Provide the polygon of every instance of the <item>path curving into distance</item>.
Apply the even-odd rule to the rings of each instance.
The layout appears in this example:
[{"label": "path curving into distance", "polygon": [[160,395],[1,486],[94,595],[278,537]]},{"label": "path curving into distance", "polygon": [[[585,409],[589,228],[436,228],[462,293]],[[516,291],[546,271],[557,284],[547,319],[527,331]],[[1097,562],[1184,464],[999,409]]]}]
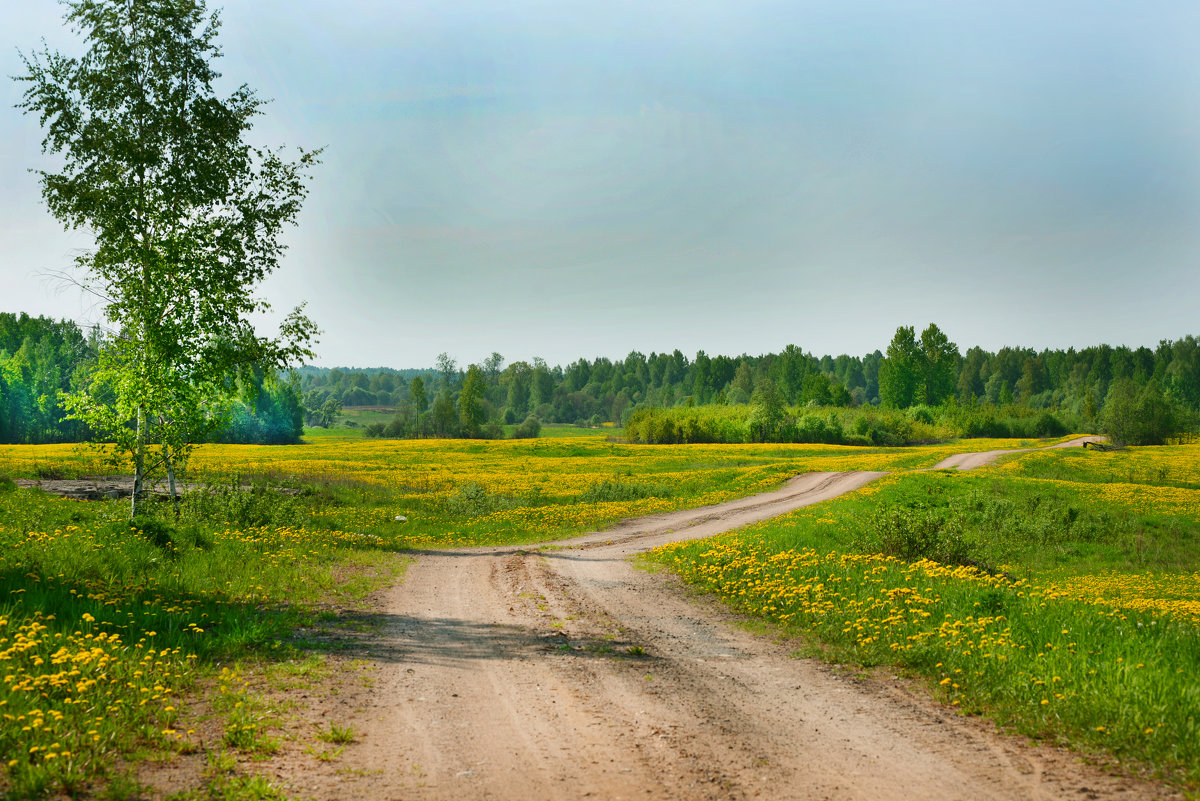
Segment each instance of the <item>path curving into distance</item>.
[{"label": "path curving into distance", "polygon": [[[672,577],[633,569],[627,557],[664,543],[708,536],[855,490],[883,473],[849,472],[802,474],[779,490],[714,506],[647,517],[548,548],[498,548],[423,552],[383,601],[384,632],[365,649],[374,686],[341,691],[323,723],[338,715],[365,735],[334,764],[303,762],[282,774],[296,795],[319,798],[537,801],[541,799],[972,799],[1139,799],[1176,797],[1170,789],[1111,776],[1079,763],[1077,755],[998,734],[990,722],[960,717],[883,671],[865,679],[815,660],[792,657],[799,644],[749,633],[715,603],[695,597]],[[938,466],[976,467],[999,453],[950,459]]]}]

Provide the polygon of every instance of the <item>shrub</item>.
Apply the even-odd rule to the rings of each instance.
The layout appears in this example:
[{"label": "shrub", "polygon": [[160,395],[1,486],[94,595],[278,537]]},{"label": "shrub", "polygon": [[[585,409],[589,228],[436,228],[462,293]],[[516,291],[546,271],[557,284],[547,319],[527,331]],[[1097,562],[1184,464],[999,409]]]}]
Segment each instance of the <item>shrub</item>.
[{"label": "shrub", "polygon": [[907,409],[907,415],[910,420],[930,425],[934,424],[934,416],[932,411],[929,406],[922,404]]},{"label": "shrub", "polygon": [[506,505],[503,499],[490,493],[480,484],[472,481],[459,486],[447,499],[446,508],[451,514],[461,517],[476,517],[489,514],[502,508]]},{"label": "shrub", "polygon": [[872,551],[910,561],[928,559],[949,564],[965,564],[970,560],[969,547],[963,533],[963,522],[959,515],[944,516],[934,511],[899,507],[890,507],[879,510],[870,518],[866,536],[862,544]]},{"label": "shrub", "polygon": [[1033,425],[1033,435],[1040,438],[1061,437],[1068,433],[1066,426],[1053,414],[1048,411],[1043,411],[1036,419]]},{"label": "shrub", "polygon": [[668,484],[643,484],[627,483],[616,478],[606,480],[590,485],[579,497],[580,503],[617,502],[630,501],[653,497],[670,497],[673,493],[672,487]]},{"label": "shrub", "polygon": [[522,423],[515,428],[512,435],[514,439],[527,439],[536,438],[540,435],[541,423],[538,418],[533,415],[529,415]]},{"label": "shrub", "polygon": [[213,485],[186,493],[182,498],[181,511],[183,519],[199,523],[207,521],[218,521],[236,527],[291,526],[299,525],[309,520],[309,512],[294,496],[265,481],[258,481],[244,488],[237,477],[226,484]]},{"label": "shrub", "polygon": [[1161,445],[1178,427],[1177,415],[1170,402],[1165,398],[1153,379],[1139,391],[1129,379],[1123,379],[1114,383],[1106,400],[1102,416],[1104,429],[1116,443],[1134,445]]}]

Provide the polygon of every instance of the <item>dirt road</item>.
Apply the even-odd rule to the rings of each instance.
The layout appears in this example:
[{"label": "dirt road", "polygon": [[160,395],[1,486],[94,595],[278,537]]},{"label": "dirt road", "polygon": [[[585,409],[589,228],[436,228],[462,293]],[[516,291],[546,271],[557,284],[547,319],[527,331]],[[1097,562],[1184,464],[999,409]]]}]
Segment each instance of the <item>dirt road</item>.
[{"label": "dirt road", "polygon": [[[962,470],[972,469],[993,463],[1002,456],[1034,450],[1036,448],[1022,448],[1018,449],[999,450],[959,454],[946,458],[935,465],[933,469],[941,469],[956,468]],[[1051,449],[1074,447],[1081,447],[1086,443],[1100,442],[1105,441],[1107,437],[1097,436],[1083,436],[1047,447]]]},{"label": "dirt road", "polygon": [[377,799],[741,799],[1129,799],[1173,797],[1168,790],[1103,774],[1069,753],[999,735],[990,723],[957,716],[884,672],[865,678],[792,654],[801,644],[749,633],[713,603],[693,596],[670,577],[635,570],[626,557],[665,542],[709,535],[844,493],[877,478],[881,473],[825,473],[800,476],[779,491],[718,506],[642,519],[548,549],[490,549],[423,553],[384,600],[384,632],[368,649],[374,685],[340,692],[334,714],[365,735],[335,763],[297,762],[281,773],[292,792],[303,797]]}]

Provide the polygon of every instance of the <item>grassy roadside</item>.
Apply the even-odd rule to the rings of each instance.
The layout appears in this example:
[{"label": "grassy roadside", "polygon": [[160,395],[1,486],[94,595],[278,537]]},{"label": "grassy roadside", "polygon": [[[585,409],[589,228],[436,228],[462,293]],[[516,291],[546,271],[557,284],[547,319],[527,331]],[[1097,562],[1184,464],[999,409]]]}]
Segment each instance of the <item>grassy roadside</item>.
[{"label": "grassy roadside", "polygon": [[[814,643],[813,652],[829,659],[863,665],[894,665],[927,680],[941,699],[968,712],[984,714],[1017,731],[1144,768],[1195,790],[1200,782],[1200,634],[1200,491],[1179,486],[1177,466],[1198,463],[1195,445],[1127,450],[1128,464],[1084,451],[1049,451],[1013,457],[1004,464],[971,473],[943,471],[889,477],[846,497],[704,541],[666,546],[647,556],[752,615],[779,623]],[[1137,485],[1095,480],[1116,470],[1142,477]]]},{"label": "grassy roadside", "polygon": [[[39,493],[9,489],[0,497],[0,673],[0,753],[7,755],[0,774],[4,797],[34,797],[55,792],[84,795],[117,776],[109,770],[126,759],[188,752],[198,747],[192,722],[179,717],[187,697],[225,666],[242,661],[286,661],[307,650],[294,636],[297,628],[314,626],[330,605],[353,605],[372,589],[392,580],[404,564],[398,555],[342,532],[268,526],[240,529],[191,525],[171,528],[151,519],[139,530],[118,519],[124,509],[117,503],[89,504],[64,500]],[[255,747],[254,731],[239,728],[228,744],[230,750]],[[233,708],[217,710],[234,720]]]}]

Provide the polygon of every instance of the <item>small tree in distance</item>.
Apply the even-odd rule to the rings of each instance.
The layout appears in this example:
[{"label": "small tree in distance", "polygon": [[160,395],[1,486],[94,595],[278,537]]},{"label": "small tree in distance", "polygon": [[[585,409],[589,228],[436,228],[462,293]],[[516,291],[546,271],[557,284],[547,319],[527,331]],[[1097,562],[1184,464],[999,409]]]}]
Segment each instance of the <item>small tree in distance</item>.
[{"label": "small tree in distance", "polygon": [[485,422],[485,417],[480,401],[485,389],[484,371],[477,365],[473,364],[468,368],[459,399],[460,424],[463,437],[474,437],[479,435],[481,425]]},{"label": "small tree in distance", "polygon": [[1161,445],[1177,429],[1174,411],[1153,380],[1139,390],[1131,379],[1121,378],[1112,382],[1100,418],[1103,432],[1117,445]]},{"label": "small tree in distance", "polygon": [[90,48],[78,59],[47,50],[21,57],[27,73],[16,78],[28,84],[19,108],[38,116],[45,133],[42,151],[62,156],[60,171],[39,171],[43,196],[51,213],[69,228],[87,227],[94,235],[95,247],[75,260],[87,286],[103,300],[104,315],[112,327],[89,388],[66,399],[67,409],[133,462],[134,482],[131,516],[137,516],[147,474],[164,467],[172,486],[193,442],[220,417],[219,397],[230,390],[237,372],[252,365],[273,370],[310,355],[316,326],[298,309],[288,316],[277,339],[259,338],[246,317],[269,306],[253,294],[254,287],[278,266],[283,226],[293,223],[305,197],[307,173],[318,153],[300,151],[297,161],[286,161],[278,150],[253,149],[244,140],[264,102],[244,84],[223,98],[213,90],[219,18],[206,12],[203,0],[65,0],[67,22]]}]

